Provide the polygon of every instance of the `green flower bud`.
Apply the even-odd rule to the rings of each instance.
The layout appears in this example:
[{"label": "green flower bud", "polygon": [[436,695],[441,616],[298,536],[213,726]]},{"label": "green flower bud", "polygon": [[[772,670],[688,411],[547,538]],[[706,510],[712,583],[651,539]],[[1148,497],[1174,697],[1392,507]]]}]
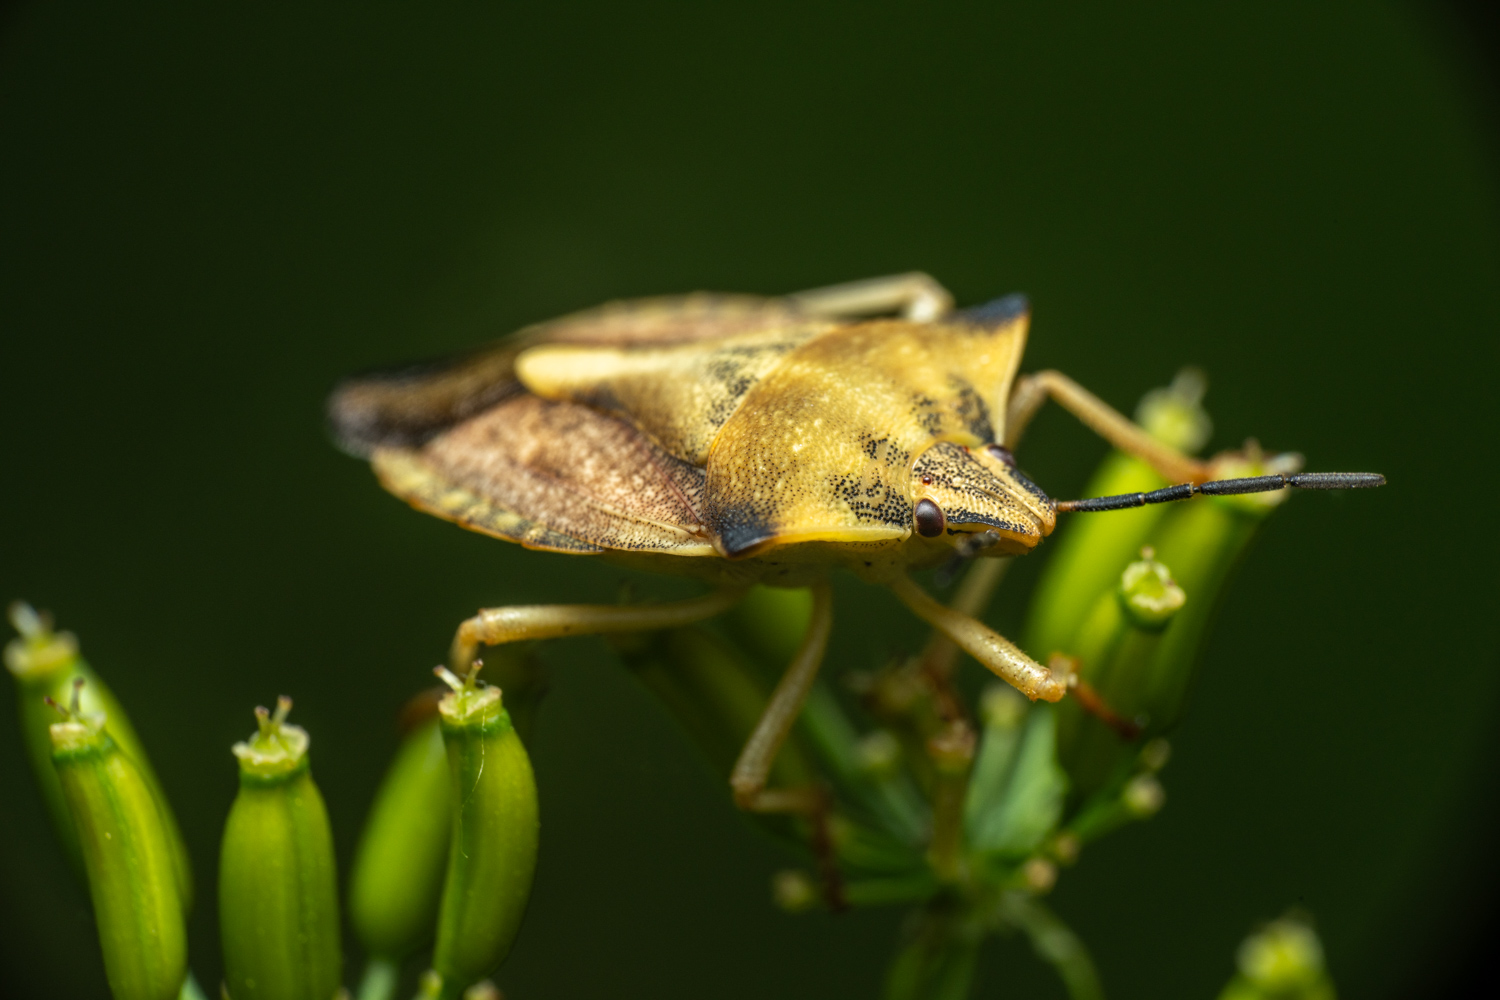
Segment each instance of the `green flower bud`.
[{"label": "green flower bud", "polygon": [[350,917],[359,940],[370,955],[399,960],[429,942],[435,931],[451,833],[448,764],[439,720],[435,714],[405,736],[383,780],[361,836],[352,871],[349,896]]},{"label": "green flower bud", "polygon": [[1173,579],[1167,567],[1154,559],[1154,550],[1147,546],[1142,550],[1141,559],[1128,565],[1122,575],[1118,594],[1123,608],[1133,624],[1144,629],[1160,629],[1181,609],[1186,600],[1185,592]]},{"label": "green flower bud", "polygon": [[1165,803],[1165,790],[1153,773],[1143,773],[1136,776],[1126,783],[1122,796],[1122,802],[1127,810],[1135,817],[1141,819],[1148,818],[1160,810]]},{"label": "green flower bud", "polygon": [[[1074,518],[1060,528],[1029,607],[1021,647],[1044,661],[1054,652],[1072,652],[1075,637],[1101,596],[1117,587],[1122,570],[1150,540],[1155,527],[1176,508],[1189,504],[1163,504]],[[1144,397],[1135,417],[1153,437],[1192,454],[1206,444],[1210,422],[1200,403],[1206,386],[1202,373],[1185,368],[1169,388],[1153,390]],[[1151,491],[1170,484],[1144,462],[1119,452],[1109,454],[1080,496],[1099,496]]]},{"label": "green flower bud", "polygon": [[[1144,726],[1147,736],[1169,731],[1181,718],[1203,640],[1231,574],[1265,516],[1287,497],[1285,491],[1274,494],[1201,498],[1167,507],[1142,540],[1142,558],[1124,567],[1115,594],[1098,595],[1089,614],[1069,619],[1072,634],[1055,638],[1055,648],[1076,659],[1079,676],[1117,717]],[[1085,716],[1079,703],[1062,704],[1059,741],[1060,756],[1077,790],[1085,794],[1106,785],[1132,753],[1115,731]],[[1301,461],[1295,454],[1266,458],[1253,443],[1244,452],[1222,455],[1214,461],[1215,477],[1228,478],[1294,471]],[[1036,622],[1047,617],[1036,611]]]},{"label": "green flower bud", "polygon": [[897,774],[902,762],[902,747],[900,741],[888,730],[881,729],[870,732],[859,739],[856,750],[860,769],[875,778],[890,778]]},{"label": "green flower bud", "polygon": [[1133,752],[1124,737],[1133,738],[1139,725],[1153,723],[1159,706],[1151,697],[1156,676],[1156,655],[1180,611],[1191,603],[1166,564],[1157,560],[1149,545],[1141,550],[1140,558],[1125,568],[1114,591],[1097,598],[1094,608],[1069,646],[1080,678],[1113,716],[1111,727],[1090,716],[1081,696],[1060,706],[1059,737],[1060,758],[1080,793],[1092,792],[1106,783]]},{"label": "green flower bud", "polygon": [[173,857],[173,869],[178,882],[178,896],[186,913],[191,908],[193,885],[190,860],[173,812],[128,717],[111,692],[79,655],[77,639],[70,633],[53,631],[48,616],[19,601],[11,603],[8,617],[20,636],[5,647],[5,662],[17,685],[20,727],[28,757],[63,849],[81,878],[84,874],[84,863],[75,828],[52,758],[50,728],[58,716],[46,701],[68,704],[81,679],[80,710],[84,716],[101,716],[110,737],[123,755],[130,759],[158,803]]},{"label": "green flower bud", "polygon": [[811,875],[801,870],[783,870],[775,874],[772,881],[772,890],[773,900],[779,908],[788,913],[801,913],[817,908],[821,902],[820,886]]},{"label": "green flower bud", "polygon": [[1334,1000],[1335,990],[1325,970],[1321,945],[1315,932],[1303,919],[1288,916],[1270,923],[1244,941],[1237,954],[1238,974],[1220,995],[1220,1000]]},{"label": "green flower bud", "polygon": [[63,798],[71,815],[87,875],[108,982],[115,1000],[168,1000],[177,996],[187,970],[185,929],[171,842],[159,802],[136,765],[105,728],[102,717],[83,712],[78,691],[85,683],[78,679],[66,720],[50,726],[52,755]]},{"label": "green flower bud", "polygon": [[342,963],[334,853],[330,827],[323,800],[310,775],[307,732],[284,721],[292,702],[283,696],[274,714],[257,707],[258,730],[248,741],[235,744],[232,750],[239,761],[240,788],[226,823],[221,848],[219,891],[221,937],[225,968],[225,994],[235,1000],[332,1000],[339,988]]},{"label": "green flower bud", "polygon": [[463,681],[442,668],[437,672],[454,690],[440,702],[441,725],[449,764],[452,832],[431,973],[424,979],[422,995],[454,1000],[469,986],[491,974],[503,962],[519,929],[531,888],[538,845],[538,798],[531,763],[504,709],[499,689],[477,685],[478,664]]}]

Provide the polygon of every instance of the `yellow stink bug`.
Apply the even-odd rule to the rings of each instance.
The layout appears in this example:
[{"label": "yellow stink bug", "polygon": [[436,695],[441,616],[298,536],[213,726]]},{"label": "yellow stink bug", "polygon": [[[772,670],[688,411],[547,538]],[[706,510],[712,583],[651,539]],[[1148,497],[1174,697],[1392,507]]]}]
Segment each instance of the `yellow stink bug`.
[{"label": "yellow stink bug", "polygon": [[[1025,554],[1051,533],[1061,512],[1108,510],[1215,494],[1379,486],[1383,477],[1361,473],[1290,474],[1218,480],[1214,461],[1202,462],[1165,446],[1070,379],[1052,370],[1017,378],[1028,329],[1029,307],[1020,295],[955,312],[950,295],[926,274],[908,274],[772,298],[709,294],[614,303],[527,328],[492,346],[442,364],[351,379],[331,396],[330,419],[343,446],[370,458],[383,487],[422,510],[530,548],[603,557],[645,569],[702,577],[716,586],[707,596],[655,606],[522,606],[483,610],[458,629],[452,652],[454,670],[466,673],[480,645],[570,635],[672,628],[725,612],[752,583],[813,589],[813,623],[733,770],[731,784],[741,807],[767,811],[808,809],[806,794],[765,788],[767,775],[818,670],[832,619],[826,575],[837,566],[892,589],[913,612],[1031,699],[1061,700],[1075,679],[1044,667],[982,623],[931,598],[907,574],[958,557]],[[1026,425],[1047,397],[1059,403],[1118,449],[1142,459],[1175,485],[1149,493],[1058,503],[1018,471],[1012,453]]]}]

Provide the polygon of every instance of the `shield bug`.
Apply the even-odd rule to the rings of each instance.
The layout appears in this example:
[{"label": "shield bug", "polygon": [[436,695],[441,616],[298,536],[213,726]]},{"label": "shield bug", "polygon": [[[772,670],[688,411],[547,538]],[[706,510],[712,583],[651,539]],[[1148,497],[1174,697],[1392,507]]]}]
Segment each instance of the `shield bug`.
[{"label": "shield bug", "polygon": [[[1364,473],[1293,474],[1223,479],[1214,467],[1163,444],[1065,375],[1051,370],[1017,377],[1030,321],[1028,303],[1019,295],[956,311],[948,293],[927,275],[910,273],[778,297],[702,294],[614,303],[523,329],[511,337],[448,362],[348,379],[330,397],[331,427],[344,448],[370,459],[383,487],[421,510],[529,548],[599,557],[641,568],[704,578],[715,588],[702,598],[650,606],[519,606],[483,610],[460,626],[450,655],[455,672],[466,673],[480,645],[559,636],[672,628],[724,612],[753,584],[813,588],[813,622],[733,770],[731,784],[740,806],[765,812],[818,809],[816,790],[766,789],[766,778],[820,665],[832,616],[826,575],[839,567],[892,590],[913,612],[1031,699],[1060,700],[1076,679],[1049,670],[972,616],[938,602],[908,578],[909,571],[968,556],[1009,556],[1028,552],[1053,531],[1058,515],[1285,488],[1338,489],[1379,486],[1383,477]],[[1142,459],[1175,485],[1147,493],[1058,502],[1018,470],[1013,453],[1029,420],[1051,398],[1118,449]]]}]

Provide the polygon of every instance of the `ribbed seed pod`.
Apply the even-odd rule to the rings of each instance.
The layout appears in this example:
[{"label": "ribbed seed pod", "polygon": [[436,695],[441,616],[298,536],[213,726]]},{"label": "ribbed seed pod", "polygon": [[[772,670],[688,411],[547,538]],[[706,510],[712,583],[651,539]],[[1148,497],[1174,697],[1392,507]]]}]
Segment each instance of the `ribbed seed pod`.
[{"label": "ribbed seed pod", "polygon": [[[1155,732],[1154,669],[1160,646],[1180,610],[1192,602],[1167,565],[1156,559],[1154,551],[1148,546],[1119,575],[1115,589],[1097,598],[1092,613],[1087,617],[1066,649],[1075,658],[1079,674],[1121,719],[1133,724],[1144,723]],[[1058,755],[1079,793],[1093,791],[1110,778],[1122,761],[1135,753],[1120,734],[1085,714],[1078,703],[1059,711]]]},{"label": "ribbed seed pod", "polygon": [[67,720],[50,726],[51,753],[63,798],[70,812],[87,875],[108,982],[115,1000],[168,1000],[178,996],[186,971],[185,929],[170,838],[156,798],[140,771],[104,728],[102,717],[82,715],[77,692],[84,682],[78,681]]},{"label": "ribbed seed pod", "polygon": [[[1193,505],[1194,501],[1184,504],[1161,504],[1072,518],[1060,528],[1032,597],[1022,637],[1022,647],[1045,662],[1051,653],[1068,649],[1099,597],[1115,588],[1122,570],[1150,540],[1157,525],[1179,508]],[[1168,388],[1154,390],[1143,397],[1136,413],[1137,421],[1156,439],[1190,454],[1197,452],[1207,441],[1211,424],[1200,403],[1207,385],[1201,372],[1185,368]],[[1109,453],[1080,496],[1100,496],[1151,491],[1169,484],[1145,462],[1119,452]]]},{"label": "ribbed seed pod", "polygon": [[5,646],[5,662],[17,685],[20,726],[27,754],[63,849],[81,878],[86,875],[74,823],[53,764],[50,728],[59,716],[46,702],[49,698],[58,704],[69,704],[77,681],[81,680],[80,709],[85,717],[102,716],[107,732],[121,753],[130,759],[156,799],[172,850],[179,897],[185,913],[192,907],[193,883],[190,861],[175,817],[127,715],[109,690],[79,654],[77,639],[69,632],[53,632],[48,616],[19,601],[10,604],[9,617],[20,636]]},{"label": "ribbed seed pod", "polygon": [[232,750],[239,760],[240,788],[227,820],[222,841],[219,886],[221,938],[225,968],[225,994],[237,1000],[332,1000],[340,986],[341,950],[333,844],[325,805],[310,775],[306,731],[285,723],[291,700],[281,697],[274,715],[257,707],[258,731],[249,741],[235,744]]},{"label": "ribbed seed pod", "polygon": [[441,725],[449,766],[453,827],[432,968],[423,983],[423,996],[457,1000],[466,988],[491,974],[504,960],[518,930],[529,897],[538,846],[538,797],[530,761],[502,704],[500,689],[477,685],[477,666],[463,681],[440,667],[437,673],[454,689],[440,704]]},{"label": "ribbed seed pod", "polygon": [[405,736],[383,780],[361,836],[352,871],[349,896],[350,917],[361,944],[372,957],[400,960],[430,941],[435,931],[451,834],[450,779],[440,722],[435,714]]}]

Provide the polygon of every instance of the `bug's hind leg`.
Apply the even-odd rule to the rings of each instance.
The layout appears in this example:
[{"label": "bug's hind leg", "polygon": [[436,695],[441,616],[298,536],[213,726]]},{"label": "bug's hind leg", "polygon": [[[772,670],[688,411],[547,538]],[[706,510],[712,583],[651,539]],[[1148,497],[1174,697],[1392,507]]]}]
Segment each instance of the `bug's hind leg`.
[{"label": "bug's hind leg", "polygon": [[899,310],[906,319],[916,322],[930,322],[952,310],[953,296],[934,279],[921,271],[901,274],[847,283],[799,292],[788,296],[801,310],[814,315],[839,318],[872,315]]},{"label": "bug's hind leg", "polygon": [[1213,478],[1211,465],[1192,458],[1154,438],[1143,429],[1073,380],[1055,370],[1045,370],[1017,379],[1006,411],[1005,446],[1014,450],[1030,421],[1048,398],[1053,399],[1113,446],[1146,462],[1171,483],[1201,482]]},{"label": "bug's hind leg", "polygon": [[480,646],[567,636],[656,630],[680,627],[717,615],[729,609],[744,596],[744,587],[721,589],[697,598],[654,605],[525,605],[485,609],[461,624],[453,641],[450,662],[455,673],[467,674]]},{"label": "bug's hind leg", "polygon": [[812,585],[813,603],[810,623],[799,647],[733,767],[730,782],[737,807],[750,812],[801,814],[810,822],[813,853],[817,858],[829,907],[836,911],[846,908],[829,826],[831,803],[827,790],[818,786],[769,789],[765,786],[777,755],[790,734],[824,658],[832,623],[832,594],[826,579]]},{"label": "bug's hind leg", "polygon": [[730,782],[737,805],[744,809],[761,812],[809,812],[815,810],[822,793],[813,789],[766,789],[766,783],[776,757],[789,735],[824,658],[832,622],[832,592],[825,579],[814,584],[811,621],[799,647],[740,754],[731,773]]}]

